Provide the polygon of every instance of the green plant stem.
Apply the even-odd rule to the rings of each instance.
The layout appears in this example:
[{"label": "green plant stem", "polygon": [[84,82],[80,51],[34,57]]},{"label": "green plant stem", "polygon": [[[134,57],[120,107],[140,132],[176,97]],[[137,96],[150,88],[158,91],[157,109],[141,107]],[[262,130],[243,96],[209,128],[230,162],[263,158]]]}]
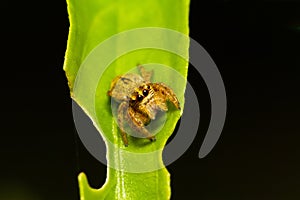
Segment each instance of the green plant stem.
[{"label": "green plant stem", "polygon": [[[79,175],[80,193],[81,199],[90,199],[94,200],[111,199],[125,200],[132,199],[146,199],[153,200],[160,199],[158,200],[170,199],[171,192],[170,185],[170,175],[165,167],[151,172],[139,173],[134,173],[126,172],[114,169],[115,168],[107,167],[107,180],[105,184],[102,188],[97,190],[91,189],[88,185],[87,179],[83,173]],[[130,162],[127,158],[122,156],[122,151],[117,152],[109,150],[109,161],[108,165],[112,165],[114,166],[118,165],[122,169],[127,167],[123,166]],[[162,163],[162,152],[160,151],[152,157],[152,163]],[[149,163],[149,160],[142,160],[141,162]],[[164,185],[164,188],[160,188],[159,185]],[[156,187],[152,188],[154,184]],[[151,190],[147,189],[151,187]],[[159,180],[159,184],[157,183]]]}]

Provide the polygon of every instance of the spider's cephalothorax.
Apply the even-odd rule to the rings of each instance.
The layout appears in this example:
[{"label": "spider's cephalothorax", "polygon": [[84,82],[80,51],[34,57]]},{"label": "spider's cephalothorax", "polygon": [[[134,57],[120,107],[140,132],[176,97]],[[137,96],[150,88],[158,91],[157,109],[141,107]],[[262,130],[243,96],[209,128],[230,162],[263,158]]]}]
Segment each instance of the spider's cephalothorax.
[{"label": "spider's cephalothorax", "polygon": [[115,100],[120,103],[117,116],[118,120],[118,124],[121,131],[123,143],[128,147],[128,142],[126,133],[124,127],[124,120],[129,124],[131,128],[152,141],[156,140],[155,139],[155,135],[154,137],[145,127],[150,121],[155,119],[157,111],[167,111],[168,109],[166,102],[169,101],[178,109],[180,109],[179,102],[174,92],[166,85],[162,83],[151,83],[150,80],[152,75],[152,71],[146,71],[142,66],[138,66],[141,75],[131,73],[120,76],[118,76],[112,81],[110,90],[108,91],[108,95],[112,97]]}]

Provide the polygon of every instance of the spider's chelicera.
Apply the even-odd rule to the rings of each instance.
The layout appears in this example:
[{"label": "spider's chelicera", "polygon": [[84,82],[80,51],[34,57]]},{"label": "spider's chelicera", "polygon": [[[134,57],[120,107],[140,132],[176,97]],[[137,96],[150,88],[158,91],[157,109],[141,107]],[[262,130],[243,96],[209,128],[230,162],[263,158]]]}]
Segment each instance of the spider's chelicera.
[{"label": "spider's chelicera", "polygon": [[154,142],[156,137],[148,131],[145,126],[150,123],[150,121],[155,119],[157,111],[162,111],[166,112],[168,109],[166,102],[169,101],[178,109],[180,109],[180,105],[178,100],[175,94],[171,88],[166,85],[162,83],[152,83],[151,79],[153,72],[151,71],[146,71],[142,66],[138,66],[139,71],[141,75],[130,73],[121,76],[117,76],[112,82],[108,95],[112,97],[116,101],[120,103],[118,108],[117,115],[118,124],[121,132],[123,142],[125,146],[128,146],[128,142],[127,135],[124,128],[124,122],[127,122],[131,129],[138,132],[138,133]]}]

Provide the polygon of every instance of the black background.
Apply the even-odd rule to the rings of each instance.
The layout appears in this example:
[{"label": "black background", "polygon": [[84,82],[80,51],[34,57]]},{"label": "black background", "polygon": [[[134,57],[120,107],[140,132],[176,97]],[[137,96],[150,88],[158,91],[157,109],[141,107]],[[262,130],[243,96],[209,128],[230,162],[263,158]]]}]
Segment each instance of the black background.
[{"label": "black background", "polygon": [[[201,78],[191,66],[188,79],[198,92],[200,102],[202,119],[198,136],[188,151],[178,160],[168,167],[172,177],[172,199],[192,199],[215,200],[250,199],[267,200],[271,199],[290,200],[300,198],[300,147],[299,109],[300,19],[300,1],[232,1],[192,0],[190,15],[190,35],[207,50],[216,63],[222,75],[226,87],[228,102],[228,112],[225,126],[219,142],[208,156],[200,160],[197,155],[209,121],[209,101],[206,87]],[[51,1],[7,1],[1,4],[1,54],[2,60],[0,84],[1,91],[0,188],[0,199],[14,199],[9,197],[21,195],[20,199],[61,200],[71,200],[80,199],[77,183],[77,174],[82,171],[86,173],[92,186],[99,187],[105,182],[106,167],[89,155],[77,137],[73,122],[71,104],[67,82],[62,69],[69,25],[66,4],[63,0]]]}]

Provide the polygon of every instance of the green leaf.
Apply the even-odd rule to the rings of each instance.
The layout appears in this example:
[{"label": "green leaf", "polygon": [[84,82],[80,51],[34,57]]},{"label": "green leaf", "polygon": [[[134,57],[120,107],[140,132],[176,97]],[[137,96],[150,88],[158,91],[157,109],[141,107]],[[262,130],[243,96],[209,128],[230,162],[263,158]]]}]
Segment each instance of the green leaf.
[{"label": "green leaf", "polygon": [[[70,23],[70,31],[64,67],[67,76],[72,98],[78,103],[89,116],[104,139],[107,145],[108,177],[104,186],[100,189],[93,189],[89,187],[86,177],[83,173],[78,176],[81,200],[108,199],[130,199],[134,200],[145,199],[170,199],[170,176],[162,161],[162,150],[173,131],[182,112],[169,105],[169,110],[166,115],[160,114],[153,123],[152,132],[156,131],[156,142],[150,142],[146,139],[137,138],[128,136],[129,146],[125,148],[121,139],[118,127],[113,116],[116,111],[118,105],[109,98],[107,94],[112,80],[117,76],[128,72],[137,73],[136,64],[143,64],[147,70],[154,70],[152,82],[163,82],[171,87],[176,94],[183,108],[184,102],[184,95],[187,73],[188,41],[188,20],[189,0],[146,0],[142,1],[130,0],[111,1],[107,0],[67,0]],[[110,37],[120,33],[116,39]],[[136,29],[123,34],[120,32]],[[160,28],[144,28],[146,27],[162,27]]]}]

